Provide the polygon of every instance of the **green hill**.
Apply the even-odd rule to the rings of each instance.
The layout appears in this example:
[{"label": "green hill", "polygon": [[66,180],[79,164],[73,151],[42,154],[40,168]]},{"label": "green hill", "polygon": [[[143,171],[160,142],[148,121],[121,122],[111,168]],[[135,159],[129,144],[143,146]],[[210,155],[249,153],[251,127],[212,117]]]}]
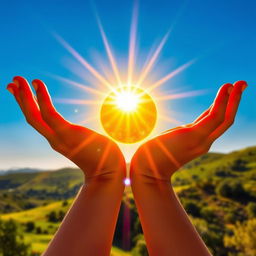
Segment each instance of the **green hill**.
[{"label": "green hill", "polygon": [[78,169],[60,169],[62,170],[30,173],[13,173],[0,176],[0,213],[4,213],[24,210],[36,207],[48,203],[55,201],[74,197],[81,185],[83,181],[83,176],[82,172]]},{"label": "green hill", "polygon": [[[256,250],[253,246],[255,242],[249,232],[240,230],[247,230],[248,223],[256,218],[256,147],[251,147],[226,154],[218,153],[209,153],[198,158],[187,164],[173,176],[172,183],[177,194],[200,234],[213,254],[217,256],[228,255],[232,256],[245,255],[256,255]],[[34,251],[42,252],[58,227],[63,216],[69,207],[83,180],[83,173],[78,169],[62,169],[56,171],[9,173],[0,176],[0,213],[3,220],[13,219],[20,223],[26,241],[30,242]],[[114,241],[113,256],[131,255],[117,248],[122,248],[122,230],[124,208],[129,206],[131,215],[131,236],[130,249],[135,247],[134,252],[147,250],[137,248],[145,245],[140,224],[131,191],[128,187],[125,193],[129,195],[129,203],[125,200],[123,201],[118,219]],[[253,254],[248,254],[245,248],[237,243],[239,239],[252,244]],[[34,222],[34,230],[27,231],[28,222]],[[143,256],[148,254],[136,254],[132,255]]]}]

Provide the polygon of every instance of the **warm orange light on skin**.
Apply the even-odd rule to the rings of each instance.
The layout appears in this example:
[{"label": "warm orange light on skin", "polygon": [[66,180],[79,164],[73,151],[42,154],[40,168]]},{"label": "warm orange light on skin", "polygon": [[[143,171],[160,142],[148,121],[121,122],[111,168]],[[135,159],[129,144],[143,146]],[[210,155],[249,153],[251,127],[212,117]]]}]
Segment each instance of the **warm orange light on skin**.
[{"label": "warm orange light on skin", "polygon": [[154,127],[156,123],[157,115],[157,111],[155,103],[150,95],[140,88],[126,86],[128,87],[122,87],[110,93],[105,99],[102,105],[100,115],[102,125],[107,134],[115,140],[119,142],[130,144],[135,143],[144,139],[150,134]]}]

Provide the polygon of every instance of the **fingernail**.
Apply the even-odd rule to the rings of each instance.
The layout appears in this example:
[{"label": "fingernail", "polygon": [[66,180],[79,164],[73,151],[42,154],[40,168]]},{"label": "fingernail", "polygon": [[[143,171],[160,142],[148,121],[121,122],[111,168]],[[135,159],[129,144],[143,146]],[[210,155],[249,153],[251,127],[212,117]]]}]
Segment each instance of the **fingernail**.
[{"label": "fingernail", "polygon": [[245,85],[244,83],[241,89],[242,92],[246,89],[248,85],[247,84],[246,82]]},{"label": "fingernail", "polygon": [[19,81],[15,79],[14,78],[13,82],[17,87],[18,89],[20,85],[19,86]]},{"label": "fingernail", "polygon": [[230,86],[227,91],[228,94],[230,94],[233,89],[233,86]]},{"label": "fingernail", "polygon": [[37,83],[33,81],[32,84],[35,90],[36,92],[38,88],[38,84]]},{"label": "fingernail", "polygon": [[10,93],[14,95],[14,90],[12,88],[8,87],[9,88],[6,88]]}]

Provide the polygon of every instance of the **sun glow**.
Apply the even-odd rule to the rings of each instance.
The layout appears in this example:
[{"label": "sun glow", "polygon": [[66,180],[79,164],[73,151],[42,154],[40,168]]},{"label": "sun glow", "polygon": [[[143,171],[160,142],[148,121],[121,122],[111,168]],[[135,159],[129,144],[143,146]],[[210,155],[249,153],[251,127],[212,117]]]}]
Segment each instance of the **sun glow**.
[{"label": "sun glow", "polygon": [[151,132],[156,124],[157,116],[157,111],[156,106],[151,96],[142,89],[137,87],[132,87],[122,87],[115,90],[108,95],[104,100],[102,104],[100,115],[101,119],[101,123],[104,129],[108,135],[112,137],[116,141],[128,144],[135,143],[142,140],[148,136]]},{"label": "sun glow", "polygon": [[54,99],[61,103],[71,104],[78,105],[86,105],[86,119],[82,115],[82,111],[76,116],[81,115],[79,122],[106,135],[110,136],[114,141],[118,142],[128,162],[139,145],[165,128],[180,125],[181,123],[174,116],[169,107],[165,107],[162,103],[171,101],[178,99],[200,95],[206,92],[201,90],[184,92],[180,86],[172,84],[172,91],[166,91],[162,94],[160,88],[175,77],[183,72],[193,64],[196,60],[190,60],[183,64],[171,70],[166,74],[153,80],[152,77],[156,78],[154,68],[171,33],[171,29],[169,29],[156,46],[149,51],[149,55],[145,57],[144,63],[139,60],[137,54],[139,52],[137,35],[138,17],[138,3],[135,1],[131,22],[128,54],[125,63],[120,63],[116,57],[109,41],[106,33],[98,15],[96,17],[103,44],[105,48],[108,59],[108,64],[100,56],[96,55],[99,68],[95,67],[62,38],[58,35],[54,34],[55,38],[60,42],[77,61],[76,65],[68,68],[81,79],[86,81],[79,82],[54,74],[52,77],[63,82],[79,89],[83,90],[88,98],[72,99]]},{"label": "sun glow", "polygon": [[119,93],[117,93],[116,98],[116,105],[122,110],[126,112],[128,112],[135,111],[139,102],[139,95],[136,95],[135,93],[128,90],[124,90]]}]

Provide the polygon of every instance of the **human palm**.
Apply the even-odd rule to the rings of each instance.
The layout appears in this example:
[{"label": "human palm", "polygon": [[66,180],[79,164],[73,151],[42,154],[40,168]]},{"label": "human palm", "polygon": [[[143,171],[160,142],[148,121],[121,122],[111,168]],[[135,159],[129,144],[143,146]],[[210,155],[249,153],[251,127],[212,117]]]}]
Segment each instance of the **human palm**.
[{"label": "human palm", "polygon": [[242,93],[247,85],[245,81],[239,81],[234,84],[224,84],[220,89],[211,107],[207,110],[192,123],[169,130],[150,140],[141,146],[134,155],[131,164],[131,177],[144,177],[164,180],[169,182],[171,175],[183,165],[195,158],[207,152],[211,146],[211,144],[229,128],[233,124]]},{"label": "human palm", "polygon": [[53,105],[49,94],[45,85],[42,81],[36,79],[32,83],[36,92],[36,98],[27,81],[22,77],[18,76],[13,79],[13,83],[10,83],[7,88],[15,97],[28,123],[33,127],[48,140],[52,148],[72,161],[83,170],[84,173],[87,180],[94,177],[105,177],[106,179],[116,177],[122,177],[125,173],[125,160],[118,146],[111,140],[104,136],[99,134],[92,130],[69,122],[62,117],[56,110]]}]

